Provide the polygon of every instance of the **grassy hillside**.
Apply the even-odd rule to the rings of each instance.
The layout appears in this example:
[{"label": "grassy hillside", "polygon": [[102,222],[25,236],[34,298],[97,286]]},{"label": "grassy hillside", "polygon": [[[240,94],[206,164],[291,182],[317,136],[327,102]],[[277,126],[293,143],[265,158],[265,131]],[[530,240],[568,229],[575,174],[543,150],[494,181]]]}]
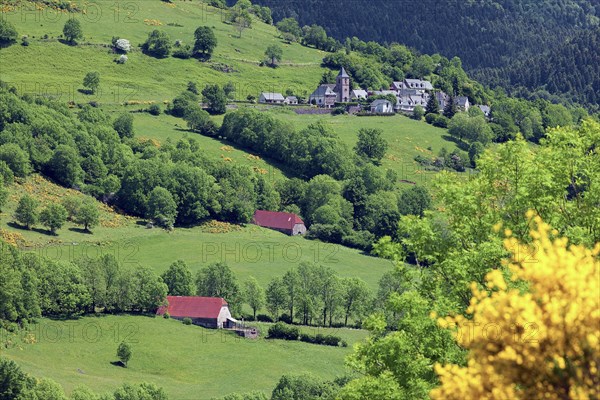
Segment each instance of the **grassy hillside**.
[{"label": "grassy hillside", "polygon": [[[61,100],[80,102],[95,100],[104,103],[121,103],[127,101],[152,101],[161,102],[171,99],[184,88],[189,80],[199,84],[235,82],[237,99],[245,99],[248,94],[256,95],[262,91],[285,92],[289,87],[299,93],[306,93],[313,90],[323,71],[320,64],[325,53],[295,44],[287,45],[277,38],[276,28],[253,19],[252,28],[244,30],[240,39],[235,27],[222,21],[226,20],[225,11],[210,7],[200,1],[167,3],[159,0],[134,1],[123,3],[106,0],[95,0],[81,6],[86,13],[71,14],[50,9],[41,9],[36,12],[31,2],[23,1],[12,7],[5,7],[4,17],[15,25],[19,35],[29,35],[30,45],[26,47],[17,44],[0,50],[2,58],[12,60],[2,66],[0,78],[15,85],[25,92],[60,96]],[[213,26],[218,42],[212,60],[206,64],[194,59],[183,60],[171,57],[158,59],[143,54],[137,46],[145,41],[149,32],[157,28],[168,33],[172,41],[179,40],[193,45],[193,33],[198,26]],[[59,41],[64,24],[69,17],[80,19],[85,39],[76,46],[70,46]],[[113,36],[129,39],[133,49],[126,64],[119,65],[114,62],[116,55],[111,53],[108,46]],[[284,48],[282,65],[277,69],[259,66],[266,48],[272,43],[278,43]],[[77,92],[87,71],[98,71],[102,77],[98,95],[87,95]],[[238,72],[225,73],[210,67],[220,63],[228,65]]]},{"label": "grassy hillside", "polygon": [[[331,379],[344,374],[344,357],[351,352],[351,345],[365,337],[366,332],[346,329],[336,329],[334,333],[350,343],[348,348],[313,345],[300,342],[272,341],[261,338],[257,340],[242,339],[235,335],[225,332],[184,325],[179,321],[139,316],[104,316],[100,317],[87,317],[74,321],[55,321],[44,319],[37,325],[31,327],[37,340],[36,344],[24,344],[16,339],[17,346],[8,348],[3,354],[16,361],[26,371],[38,377],[44,376],[59,381],[68,393],[77,385],[84,384],[98,392],[109,391],[124,383],[153,382],[163,387],[171,399],[208,399],[229,393],[258,390],[270,393],[283,373],[312,373],[326,379]],[[110,364],[117,361],[116,350],[118,345],[123,339],[131,343],[133,350],[132,358],[127,369]]]},{"label": "grassy hillside", "polygon": [[12,216],[18,200],[25,193],[32,194],[44,204],[57,201],[68,195],[84,196],[76,192],[59,187],[40,177],[34,175],[26,181],[12,186],[9,201],[0,216],[0,233],[4,239],[48,257],[56,259],[69,260],[85,255],[92,257],[107,253],[114,254],[122,263],[147,265],[159,272],[166,270],[171,263],[178,259],[184,259],[194,273],[207,263],[226,261],[242,282],[252,274],[264,287],[275,276],[281,275],[302,261],[317,262],[331,267],[344,277],[361,277],[375,290],[380,276],[392,266],[388,261],[363,254],[357,250],[337,245],[308,240],[301,237],[290,237],[285,234],[251,225],[243,227],[215,222],[192,228],[178,228],[171,232],[160,229],[147,229],[144,221],[121,215],[98,203],[102,209],[101,224],[93,230],[93,234],[83,232],[80,227],[68,222],[55,237],[39,225],[28,231],[14,224]]}]

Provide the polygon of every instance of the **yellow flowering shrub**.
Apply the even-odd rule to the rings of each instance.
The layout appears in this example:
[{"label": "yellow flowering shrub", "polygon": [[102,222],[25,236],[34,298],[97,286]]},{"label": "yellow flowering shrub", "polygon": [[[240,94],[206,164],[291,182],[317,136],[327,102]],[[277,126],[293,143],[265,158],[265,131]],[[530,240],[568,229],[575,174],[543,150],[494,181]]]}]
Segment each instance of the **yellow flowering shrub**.
[{"label": "yellow flowering shrub", "polygon": [[533,240],[528,246],[519,243],[506,232],[505,247],[512,255],[506,262],[512,282],[525,282],[528,288],[523,290],[511,288],[500,270],[494,270],[486,276],[488,290],[480,290],[474,283],[471,288],[473,295],[467,311],[470,317],[450,317],[437,321],[443,326],[455,325],[458,343],[469,351],[468,365],[464,367],[453,365],[435,366],[442,384],[430,392],[433,400],[472,399],[578,399],[600,399],[600,375],[597,367],[600,362],[600,263],[598,259],[600,243],[592,250],[579,246],[569,246],[566,238],[552,239],[558,233],[530,213],[535,227],[530,233]]}]

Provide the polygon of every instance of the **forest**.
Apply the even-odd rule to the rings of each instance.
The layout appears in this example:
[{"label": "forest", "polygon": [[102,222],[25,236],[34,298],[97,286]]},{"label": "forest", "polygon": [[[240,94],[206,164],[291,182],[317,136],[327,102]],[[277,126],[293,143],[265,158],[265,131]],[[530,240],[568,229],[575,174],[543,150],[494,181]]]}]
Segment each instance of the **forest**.
[{"label": "forest", "polygon": [[[431,0],[416,3],[376,1],[329,1],[311,0],[308,6],[306,1],[290,1],[258,0],[257,3],[271,7],[275,23],[286,17],[296,18],[301,26],[315,24],[322,26],[329,35],[342,42],[347,38],[359,37],[363,40],[390,44],[394,42],[401,43],[423,54],[438,53],[447,57],[459,56],[470,75],[485,85],[504,87],[517,94],[529,97],[559,100],[569,103],[577,102],[594,109],[598,107],[597,92],[600,63],[592,61],[598,54],[597,50],[598,5],[589,0],[533,1],[504,0],[467,2],[453,1],[452,6]],[[555,72],[549,77],[548,68]]]}]

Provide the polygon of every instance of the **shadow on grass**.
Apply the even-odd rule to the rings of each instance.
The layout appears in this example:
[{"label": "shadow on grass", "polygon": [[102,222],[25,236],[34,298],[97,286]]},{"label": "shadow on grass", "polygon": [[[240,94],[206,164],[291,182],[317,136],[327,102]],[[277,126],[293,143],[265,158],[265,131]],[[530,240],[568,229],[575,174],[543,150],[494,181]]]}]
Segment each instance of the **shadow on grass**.
[{"label": "shadow on grass", "polygon": [[81,93],[85,95],[90,95],[94,94],[92,90],[90,89],[83,89],[79,88],[81,89],[77,89],[79,93]]},{"label": "shadow on grass", "polygon": [[126,368],[126,366],[123,362],[119,361],[111,361],[110,363],[111,365],[123,368]]},{"label": "shadow on grass", "polygon": [[93,233],[92,231],[81,228],[72,227],[68,229],[70,231],[83,234],[88,234],[88,235]]},{"label": "shadow on grass", "polygon": [[57,236],[57,234],[45,229],[33,227],[28,228],[25,226],[17,223],[13,221],[7,223],[7,225],[13,228],[21,230],[25,230],[42,234],[50,236]]},{"label": "shadow on grass", "polygon": [[442,139],[443,139],[447,141],[452,142],[456,144],[458,148],[464,151],[468,151],[469,147],[469,145],[467,143],[460,140],[456,138],[449,135],[442,135]]}]

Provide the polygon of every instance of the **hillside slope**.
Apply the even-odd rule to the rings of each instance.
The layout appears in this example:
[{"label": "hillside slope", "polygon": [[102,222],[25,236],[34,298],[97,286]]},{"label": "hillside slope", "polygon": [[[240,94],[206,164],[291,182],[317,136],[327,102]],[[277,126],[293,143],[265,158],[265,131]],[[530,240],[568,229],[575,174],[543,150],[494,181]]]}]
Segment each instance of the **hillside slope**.
[{"label": "hillside slope", "polygon": [[[286,17],[295,17],[303,25],[315,23],[324,27],[329,34],[340,40],[354,36],[367,40],[402,43],[428,54],[439,53],[448,57],[459,56],[467,70],[483,83],[509,86],[511,82],[508,78],[497,79],[501,68],[534,57],[551,55],[555,49],[566,44],[568,40],[598,24],[599,8],[598,3],[592,0],[571,0],[545,1],[529,0],[451,1],[390,2],[381,0],[340,0],[334,1],[312,0],[257,0],[257,3],[271,7],[276,21]],[[575,63],[564,78],[574,90],[585,89],[585,83],[579,83],[579,70],[588,68],[589,64]],[[593,103],[597,101],[594,97],[578,96],[575,100]],[[550,93],[559,94],[565,90],[564,85],[556,88],[549,86]],[[528,87],[535,90],[539,85],[531,82]],[[598,51],[592,47],[587,47],[588,52]],[[522,68],[521,74],[526,74],[526,68]]]},{"label": "hillside slope", "polygon": [[[185,88],[189,81],[194,81],[201,87],[208,83],[224,84],[230,81],[236,85],[235,98],[245,100],[248,95],[256,96],[263,91],[285,92],[288,88],[303,96],[316,85],[324,70],[320,65],[325,52],[292,44],[285,44],[277,37],[276,28],[254,18],[250,29],[243,30],[241,39],[235,26],[225,22],[224,11],[208,6],[200,1],[168,3],[160,1],[144,1],[142,6],[134,2],[128,8],[113,1],[97,0],[86,5],[87,14],[58,12],[47,7],[38,12],[32,11],[33,3],[25,1],[2,15],[17,28],[19,36],[29,36],[29,46],[14,45],[0,50],[0,58],[11,61],[1,65],[0,79],[16,86],[20,92],[58,97],[62,101],[116,103],[146,101],[162,102],[171,99]],[[195,59],[180,59],[171,57],[160,59],[143,55],[139,48],[152,30],[158,29],[167,33],[172,41],[180,40],[185,44],[193,44],[193,33],[198,26],[213,26],[218,43],[210,62],[201,62]],[[63,27],[68,18],[76,18],[81,22],[84,38],[77,46],[66,45],[61,39]],[[282,68],[259,67],[266,48],[273,43],[279,43],[283,49]],[[130,40],[132,47],[127,63],[120,65],[113,61],[119,56],[110,51],[111,38],[115,36]],[[100,88],[96,95],[81,94],[83,78],[88,71],[98,71],[100,75]]]}]

